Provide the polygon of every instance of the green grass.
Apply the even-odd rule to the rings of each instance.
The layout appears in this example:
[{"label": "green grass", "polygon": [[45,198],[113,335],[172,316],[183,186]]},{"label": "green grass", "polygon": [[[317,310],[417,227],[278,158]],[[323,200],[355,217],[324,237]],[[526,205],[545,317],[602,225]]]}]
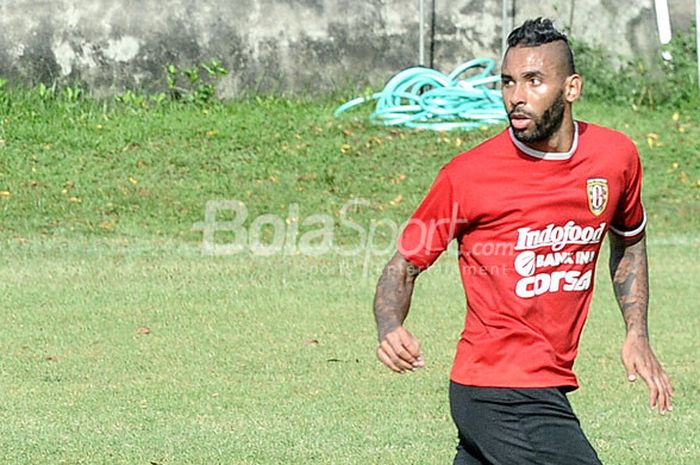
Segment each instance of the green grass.
[{"label": "green grass", "polygon": [[[365,198],[370,204],[351,213],[359,225],[383,218],[401,222],[409,215],[442,164],[498,129],[459,135],[390,130],[365,123],[366,110],[335,121],[330,115],[339,100],[252,99],[206,109],[194,106],[164,106],[150,111],[118,108],[104,115],[101,106],[89,102],[72,109],[62,105],[16,104],[5,111],[0,132],[0,188],[1,221],[0,314],[0,463],[220,464],[450,464],[456,439],[447,406],[447,377],[463,320],[464,300],[453,258],[447,255],[418,281],[409,327],[423,340],[428,369],[404,377],[387,372],[374,358],[375,340],[371,304],[375,281],[386,257],[340,257],[336,255],[210,256],[200,253],[201,234],[191,228],[203,219],[208,199],[243,200],[252,218],[265,212],[287,217],[289,203],[298,203],[300,222],[317,212],[333,216],[339,243],[352,246],[358,237],[341,225],[338,211],[349,198]],[[677,393],[674,412],[664,417],[649,412],[643,385],[628,386],[618,355],[624,330],[604,266],[599,267],[597,290],[576,368],[583,387],[570,397],[588,435],[606,464],[697,464],[700,460],[700,386],[697,361],[700,239],[700,162],[700,118],[688,112],[674,122],[672,109],[641,112],[585,101],[578,110],[579,117],[619,128],[637,140],[645,168],[645,202],[651,218],[649,233],[652,290],[651,328],[654,345],[675,381]]]},{"label": "green grass", "polygon": [[[1,197],[2,231],[7,236],[59,235],[140,237],[144,235],[193,241],[198,235],[190,227],[203,218],[205,203],[211,199],[238,199],[245,203],[251,217],[264,213],[287,215],[289,203],[299,203],[302,218],[318,212],[335,215],[347,200],[354,197],[370,200],[370,205],[356,213],[360,222],[382,215],[402,219],[408,216],[427,188],[437,169],[460,151],[465,150],[498,131],[494,129],[463,134],[401,131],[371,126],[366,120],[367,112],[360,111],[338,121],[330,116],[338,101],[314,101],[261,98],[204,109],[194,106],[168,106],[146,112],[118,108],[106,115],[95,105],[71,109],[55,103],[42,110],[33,102],[13,106],[0,123],[0,189],[10,197]],[[692,113],[681,114],[678,122],[672,121],[673,110],[639,111],[590,103],[580,106],[579,117],[607,124],[629,133],[639,146],[647,173],[645,191],[654,229],[690,233],[698,230],[700,207],[700,160],[700,119]],[[649,133],[657,136],[651,149],[646,141]],[[401,194],[401,202],[391,204]]]}]

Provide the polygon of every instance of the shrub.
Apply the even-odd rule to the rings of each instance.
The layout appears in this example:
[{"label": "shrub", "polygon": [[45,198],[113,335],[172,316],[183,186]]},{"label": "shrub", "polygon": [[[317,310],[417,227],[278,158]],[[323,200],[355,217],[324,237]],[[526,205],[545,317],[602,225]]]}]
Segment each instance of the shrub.
[{"label": "shrub", "polygon": [[663,47],[662,51],[670,54],[671,60],[666,60],[660,56],[655,63],[648,63],[641,58],[627,59],[612,54],[599,46],[592,46],[575,39],[571,41],[577,65],[578,71],[584,76],[585,82],[583,94],[584,98],[634,106],[661,107],[669,106],[678,107],[697,106],[700,101],[697,78],[696,47],[695,32],[694,27],[691,31],[676,36],[669,45]]}]

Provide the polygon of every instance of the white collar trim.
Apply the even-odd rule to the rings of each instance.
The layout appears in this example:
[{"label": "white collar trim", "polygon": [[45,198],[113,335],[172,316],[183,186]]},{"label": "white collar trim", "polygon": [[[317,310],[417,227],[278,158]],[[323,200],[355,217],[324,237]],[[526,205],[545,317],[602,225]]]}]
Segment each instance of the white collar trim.
[{"label": "white collar trim", "polygon": [[512,141],[519,150],[528,155],[533,157],[545,160],[566,160],[571,158],[576,150],[578,145],[579,129],[578,123],[574,120],[574,135],[571,147],[567,152],[547,152],[533,149],[517,139],[514,135],[512,127],[509,127],[509,134]]}]

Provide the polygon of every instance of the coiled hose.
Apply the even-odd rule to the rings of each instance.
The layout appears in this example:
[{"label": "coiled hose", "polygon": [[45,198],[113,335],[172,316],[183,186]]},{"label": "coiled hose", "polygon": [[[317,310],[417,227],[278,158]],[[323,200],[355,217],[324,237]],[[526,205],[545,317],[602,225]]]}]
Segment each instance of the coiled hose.
[{"label": "coiled hose", "polygon": [[[336,117],[344,112],[371,100],[377,100],[375,111],[370,116],[370,121],[390,126],[400,126],[446,131],[455,129],[470,130],[488,124],[503,123],[507,117],[500,92],[492,88],[492,84],[499,81],[501,77],[491,74],[495,66],[495,60],[488,58],[479,58],[467,62],[459,66],[448,75],[427,67],[410,67],[398,73],[390,79],[382,91],[375,93],[369,97],[360,97],[353,99],[338,107],[334,113]],[[464,79],[458,79],[467,71],[480,67],[485,68],[480,72]]]}]

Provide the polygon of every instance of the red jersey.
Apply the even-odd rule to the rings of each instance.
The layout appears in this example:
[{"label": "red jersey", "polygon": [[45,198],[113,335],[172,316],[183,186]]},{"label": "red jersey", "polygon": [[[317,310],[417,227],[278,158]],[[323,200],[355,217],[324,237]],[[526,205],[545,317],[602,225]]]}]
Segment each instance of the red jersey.
[{"label": "red jersey", "polygon": [[408,260],[422,269],[429,267],[447,247],[451,239],[457,239],[459,248],[459,266],[467,301],[466,323],[458,343],[451,375],[452,381],[471,386],[520,388],[566,386],[579,387],[572,369],[592,295],[595,267],[601,243],[608,230],[631,240],[643,234],[646,218],[640,197],[642,173],[638,153],[632,141],[621,133],[589,123],[577,122],[570,152],[541,152],[525,146],[507,130],[455,158],[441,169],[429,192],[408,223],[399,240],[399,251]]}]

